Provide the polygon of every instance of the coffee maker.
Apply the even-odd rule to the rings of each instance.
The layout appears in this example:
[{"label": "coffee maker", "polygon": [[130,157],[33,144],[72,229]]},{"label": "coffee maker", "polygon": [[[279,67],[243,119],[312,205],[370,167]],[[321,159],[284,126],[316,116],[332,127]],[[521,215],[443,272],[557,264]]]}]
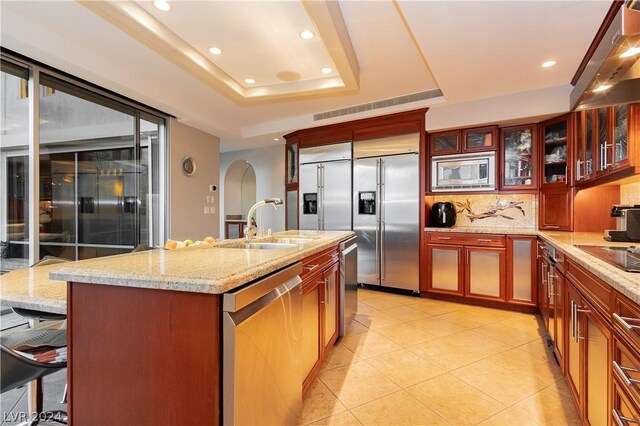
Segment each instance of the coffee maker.
[{"label": "coffee maker", "polygon": [[611,216],[616,218],[617,230],[605,230],[605,234],[604,239],[608,241],[617,242],[640,242],[640,205],[613,205],[611,212]]}]

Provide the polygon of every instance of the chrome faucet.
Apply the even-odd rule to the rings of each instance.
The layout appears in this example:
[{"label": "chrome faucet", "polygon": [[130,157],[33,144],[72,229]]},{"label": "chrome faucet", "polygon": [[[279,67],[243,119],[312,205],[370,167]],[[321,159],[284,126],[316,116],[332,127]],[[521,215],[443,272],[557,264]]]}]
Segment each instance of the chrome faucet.
[{"label": "chrome faucet", "polygon": [[257,232],[260,239],[263,235],[262,227],[258,227],[256,221],[256,225],[252,225],[252,219],[255,212],[260,208],[270,203],[277,211],[277,206],[283,205],[282,199],[278,198],[270,198],[263,200],[259,201],[251,207],[247,216],[247,223],[244,229],[245,240],[248,241],[255,237]]}]

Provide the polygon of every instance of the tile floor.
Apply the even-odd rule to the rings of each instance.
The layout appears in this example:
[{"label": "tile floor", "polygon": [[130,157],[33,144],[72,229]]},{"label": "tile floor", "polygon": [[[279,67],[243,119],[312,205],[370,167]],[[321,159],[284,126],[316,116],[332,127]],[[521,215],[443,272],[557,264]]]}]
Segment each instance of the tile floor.
[{"label": "tile floor", "polygon": [[556,362],[543,337],[543,328],[539,316],[360,289],[358,314],[344,337],[339,339],[303,400],[303,424],[326,425],[435,425],[444,424],[467,425],[581,425],[578,413]]}]

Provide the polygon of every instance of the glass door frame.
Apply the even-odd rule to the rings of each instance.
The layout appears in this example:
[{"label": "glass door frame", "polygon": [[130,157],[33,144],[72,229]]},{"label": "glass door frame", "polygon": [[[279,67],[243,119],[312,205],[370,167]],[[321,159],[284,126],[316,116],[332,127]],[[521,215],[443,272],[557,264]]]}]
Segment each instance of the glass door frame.
[{"label": "glass door frame", "polygon": [[[31,265],[40,260],[40,238],[39,234],[40,224],[39,206],[40,194],[40,97],[41,74],[65,83],[82,94],[81,98],[122,111],[124,109],[134,117],[133,140],[135,165],[140,166],[141,137],[140,132],[140,120],[149,117],[157,119],[159,123],[158,133],[159,175],[157,191],[151,190],[152,194],[158,193],[158,223],[153,227],[153,217],[150,213],[154,210],[149,209],[148,214],[150,227],[148,241],[137,241],[151,246],[162,244],[168,234],[168,164],[168,124],[171,116],[117,95],[111,92],[26,59],[20,57],[2,49],[0,55],[1,62],[6,62],[28,70],[28,145],[27,149],[4,152],[0,159],[0,171],[4,180],[7,170],[7,157],[28,155],[28,175],[29,183],[27,195],[29,201],[28,222],[28,239],[29,249],[28,264]],[[4,204],[7,194],[6,185],[3,184],[0,193]],[[136,184],[136,196],[140,196],[140,177],[137,173]],[[136,219],[136,242],[140,237],[140,222]],[[1,223],[6,224],[6,211],[0,214]],[[152,163],[150,154],[149,158],[150,180]],[[137,203],[136,217],[139,218],[139,203]],[[154,241],[155,231],[157,229],[157,235]],[[76,246],[76,258],[78,250]]]}]

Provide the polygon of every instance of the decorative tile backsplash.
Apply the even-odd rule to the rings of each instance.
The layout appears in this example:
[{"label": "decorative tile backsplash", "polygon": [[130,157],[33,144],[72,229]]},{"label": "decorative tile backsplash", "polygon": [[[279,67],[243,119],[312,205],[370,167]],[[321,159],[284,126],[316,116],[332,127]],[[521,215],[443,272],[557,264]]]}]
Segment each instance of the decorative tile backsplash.
[{"label": "decorative tile backsplash", "polygon": [[426,201],[429,206],[438,201],[446,201],[453,202],[457,212],[456,227],[501,227],[510,228],[514,227],[523,228],[536,228],[537,220],[537,194],[479,194],[477,195],[447,195],[427,196]]},{"label": "decorative tile backsplash", "polygon": [[635,183],[630,183],[620,186],[620,204],[640,204],[640,182],[633,182]]}]

